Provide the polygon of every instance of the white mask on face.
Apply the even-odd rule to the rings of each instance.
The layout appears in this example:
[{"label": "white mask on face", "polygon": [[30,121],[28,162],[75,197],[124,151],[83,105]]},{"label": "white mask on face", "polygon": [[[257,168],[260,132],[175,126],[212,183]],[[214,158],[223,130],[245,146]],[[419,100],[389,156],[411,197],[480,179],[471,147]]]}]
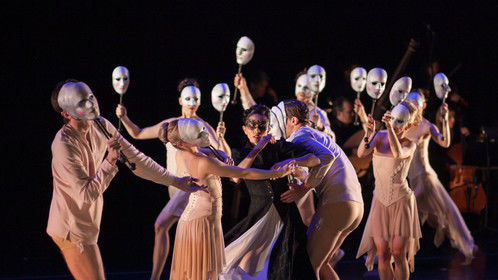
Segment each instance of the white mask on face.
[{"label": "white mask on face", "polygon": [[410,112],[407,107],[401,104],[395,106],[392,111],[391,114],[392,118],[392,125],[397,127],[398,129],[402,129],[408,125],[411,116]]},{"label": "white mask on face", "polygon": [[307,74],[309,78],[309,83],[310,89],[314,92],[320,92],[324,89],[326,82],[326,72],[324,68],[318,65],[313,65],[308,69]]},{"label": "white mask on face", "polygon": [[244,65],[248,63],[252,58],[254,53],[255,47],[253,41],[249,38],[245,36],[242,36],[237,43],[236,51],[236,55],[237,63],[240,65]]},{"label": "white mask on face", "polygon": [[181,91],[181,95],[182,105],[185,106],[199,106],[201,103],[201,94],[200,90],[196,87],[192,86],[187,86]]},{"label": "white mask on face", "polygon": [[410,92],[407,96],[405,100],[410,102],[417,106],[418,111],[419,110],[423,109],[423,106],[425,102],[425,99],[423,95],[417,92]]},{"label": "white mask on face", "polygon": [[367,83],[366,87],[367,89],[367,93],[371,98],[376,99],[380,98],[380,97],[383,93],[385,89],[387,78],[387,73],[384,69],[378,68],[373,68],[368,72],[367,77]]},{"label": "white mask on face", "polygon": [[208,147],[210,144],[209,136],[203,123],[197,120],[190,118],[182,118],[178,120],[178,125],[179,135],[182,141],[192,144],[194,144],[200,147]]},{"label": "white mask on face", "polygon": [[270,111],[270,134],[272,135],[278,140],[282,138],[286,139],[286,114],[284,102],[280,102],[277,106],[273,106]]},{"label": "white mask on face", "polygon": [[406,98],[411,89],[412,85],[412,81],[410,77],[405,76],[397,80],[394,84],[390,92],[390,96],[389,96],[391,104],[394,106],[398,105],[401,102]]},{"label": "white mask on face", "polygon": [[112,77],[112,84],[114,89],[117,93],[121,95],[125,93],[127,91],[130,81],[130,77],[129,72],[127,68],[123,66],[118,66],[113,70]]},{"label": "white mask on face", "polygon": [[439,99],[444,99],[451,90],[449,86],[449,81],[445,74],[441,73],[439,73],[435,75],[433,80],[434,84],[435,92]]},{"label": "white mask on face", "polygon": [[351,86],[355,92],[362,92],[365,88],[366,84],[367,72],[364,68],[360,67],[356,67],[351,71],[350,78],[350,82]]},{"label": "white mask on face", "polygon": [[211,95],[212,99],[212,104],[215,109],[220,112],[224,112],[230,100],[230,91],[228,85],[225,83],[218,83],[212,90]]},{"label": "white mask on face", "polygon": [[295,91],[296,97],[300,92],[304,94],[304,96],[308,98],[312,97],[313,93],[310,89],[309,86],[309,78],[307,74],[300,75],[296,82]]},{"label": "white mask on face", "polygon": [[68,82],[62,86],[59,92],[57,101],[60,107],[66,112],[71,115],[74,119],[81,120],[93,120],[98,118],[100,114],[98,103],[90,88],[85,83],[81,82]]}]

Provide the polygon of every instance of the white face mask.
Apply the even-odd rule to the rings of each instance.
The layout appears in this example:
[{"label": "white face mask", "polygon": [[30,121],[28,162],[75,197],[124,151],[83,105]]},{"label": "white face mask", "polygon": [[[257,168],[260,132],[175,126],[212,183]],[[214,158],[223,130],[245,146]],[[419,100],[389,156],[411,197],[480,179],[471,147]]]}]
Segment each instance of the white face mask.
[{"label": "white face mask", "polygon": [[211,99],[213,107],[218,111],[220,112],[224,112],[230,100],[230,91],[228,85],[225,83],[218,83],[212,90],[211,95],[212,99]]},{"label": "white face mask", "polygon": [[197,120],[190,118],[182,118],[178,120],[178,125],[179,135],[182,141],[192,144],[194,144],[200,147],[208,147],[210,144],[209,136],[203,123]]},{"label": "white face mask", "polygon": [[367,83],[366,87],[367,89],[367,93],[371,98],[376,99],[380,98],[380,97],[383,93],[384,92],[387,80],[387,73],[384,69],[378,68],[373,68],[368,72],[367,77]]},{"label": "white face mask", "polygon": [[411,89],[412,85],[412,81],[410,77],[405,76],[397,80],[394,84],[390,92],[390,96],[389,96],[391,104],[394,106],[398,105],[401,102],[406,98]]},{"label": "white face mask", "polygon": [[324,68],[318,65],[313,65],[308,69],[307,74],[309,78],[309,83],[310,89],[314,92],[320,92],[324,89],[326,82],[326,72]]},{"label": "white face mask", "polygon": [[237,63],[240,65],[244,65],[248,63],[252,58],[254,53],[255,48],[254,44],[251,39],[245,36],[244,36],[239,39],[239,40],[237,44],[236,51],[236,55]]},{"label": "white face mask", "polygon": [[201,103],[201,93],[199,89],[193,86],[187,86],[181,91],[181,95],[182,105],[185,106],[199,106]]},{"label": "white face mask", "polygon": [[123,66],[118,66],[113,70],[112,77],[112,84],[115,91],[119,94],[123,94],[127,91],[130,81],[130,77],[129,72],[127,68]]},{"label": "white face mask", "polygon": [[418,111],[419,110],[423,109],[423,106],[425,102],[425,100],[424,96],[417,92],[410,92],[407,96],[405,100],[410,102],[417,106]]},{"label": "white face mask", "polygon": [[361,92],[365,89],[367,76],[367,72],[364,68],[360,67],[356,67],[351,71],[350,78],[350,82],[351,86],[355,92]]},{"label": "white face mask", "polygon": [[395,106],[391,112],[392,120],[392,125],[397,127],[398,129],[402,129],[407,126],[410,120],[411,115],[410,112],[407,107],[401,104]]},{"label": "white face mask", "polygon": [[313,93],[310,89],[309,86],[309,78],[307,74],[300,75],[296,82],[295,91],[296,97],[298,94],[299,93],[303,93],[305,97],[309,98],[312,97]]},{"label": "white face mask", "polygon": [[434,84],[435,92],[439,99],[444,99],[452,89],[449,86],[449,81],[445,74],[441,73],[439,73],[435,75],[433,80]]},{"label": "white face mask", "polygon": [[274,136],[277,140],[282,138],[286,139],[286,115],[285,106],[283,102],[280,102],[277,106],[273,106],[270,111],[270,134]]},{"label": "white face mask", "polygon": [[69,82],[64,84],[60,90],[58,96],[58,103],[61,108],[75,119],[80,120],[92,120],[97,119],[100,115],[99,107],[97,100],[90,89],[85,83],[81,82]]}]

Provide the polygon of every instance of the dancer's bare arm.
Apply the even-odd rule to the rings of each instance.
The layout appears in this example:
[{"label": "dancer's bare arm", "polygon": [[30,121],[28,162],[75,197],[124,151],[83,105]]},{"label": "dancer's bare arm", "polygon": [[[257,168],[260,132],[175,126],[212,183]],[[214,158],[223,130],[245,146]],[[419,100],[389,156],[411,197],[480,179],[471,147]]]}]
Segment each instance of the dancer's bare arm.
[{"label": "dancer's bare arm", "polygon": [[157,138],[160,129],[163,122],[161,122],[153,126],[141,128],[137,125],[128,117],[126,108],[122,105],[118,103],[116,110],[116,116],[121,119],[124,126],[130,136],[135,139],[153,139]]}]

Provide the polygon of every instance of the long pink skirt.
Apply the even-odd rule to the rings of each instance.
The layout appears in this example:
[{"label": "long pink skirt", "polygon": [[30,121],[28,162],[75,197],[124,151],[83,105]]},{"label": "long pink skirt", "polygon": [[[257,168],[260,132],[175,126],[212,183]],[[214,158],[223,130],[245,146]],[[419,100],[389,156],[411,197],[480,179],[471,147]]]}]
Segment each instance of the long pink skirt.
[{"label": "long pink skirt", "polygon": [[462,254],[468,258],[472,257],[475,246],[473,238],[462,217],[459,210],[435,174],[430,173],[428,174],[421,174],[411,180],[410,183],[413,187],[416,197],[419,214],[422,225],[427,221],[430,226],[436,229],[434,240],[435,246],[439,247],[444,240],[446,234],[450,240],[452,247],[458,249]]},{"label": "long pink skirt", "polygon": [[414,272],[414,256],[420,247],[419,242],[419,238],[421,238],[421,232],[415,197],[412,193],[405,197],[386,207],[374,196],[369,214],[358,251],[357,258],[368,252],[367,259],[365,265],[370,272],[373,268],[374,262],[374,258],[377,253],[373,237],[381,238],[389,243],[391,249],[394,237],[399,236],[408,238],[408,260],[411,272]]},{"label": "long pink skirt", "polygon": [[224,242],[221,224],[221,217],[217,215],[214,215],[191,220],[180,220],[177,225],[171,271],[170,276],[170,280],[198,280],[217,279],[225,264],[224,246]]}]

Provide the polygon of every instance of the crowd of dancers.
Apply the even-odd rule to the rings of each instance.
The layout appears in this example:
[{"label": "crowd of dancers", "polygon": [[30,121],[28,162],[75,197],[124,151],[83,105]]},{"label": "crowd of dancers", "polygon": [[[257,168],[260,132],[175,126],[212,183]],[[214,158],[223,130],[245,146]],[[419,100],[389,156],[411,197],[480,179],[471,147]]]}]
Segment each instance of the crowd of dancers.
[{"label": "crowd of dancers", "polygon": [[[223,115],[230,103],[230,90],[227,84],[217,84],[212,91],[212,105],[220,114],[220,120],[215,129],[196,114],[202,99],[196,79],[186,78],[178,84],[180,116],[166,119],[152,126],[142,128],[131,120],[124,104],[117,105],[116,115],[129,135],[135,139],[158,139],[166,146],[167,168],[162,167],[127,141],[109,121],[101,117],[97,100],[88,85],[81,81],[69,80],[59,83],[51,94],[52,107],[63,117],[64,124],[52,143],[53,194],[48,223],[47,232],[60,249],[70,271],[76,279],[105,279],[104,268],[97,243],[103,206],[103,194],[118,171],[116,161],[123,161],[137,176],[169,187],[170,199],[157,217],[151,279],[160,279],[170,250],[169,230],[177,222],[177,228],[173,246],[170,279],[340,279],[333,267],[345,255],[340,247],[351,232],[359,226],[367,210],[368,215],[357,254],[358,258],[366,254],[365,263],[368,270],[373,270],[375,259],[380,279],[408,279],[415,268],[415,255],[420,247],[421,225],[427,221],[436,231],[434,242],[438,247],[446,236],[470,264],[477,247],[460,213],[429,163],[428,146],[431,139],[444,148],[451,143],[449,112],[445,99],[450,90],[448,78],[441,72],[434,76],[434,90],[442,102],[438,114],[441,120],[439,128],[423,117],[428,90],[411,90],[412,79],[404,76],[393,84],[388,96],[392,106],[378,122],[369,115],[358,97],[353,103],[339,97],[333,107],[334,120],[330,122],[326,111],[318,107],[318,96],[325,86],[326,74],[324,67],[315,65],[297,75],[295,87],[296,99],[284,100],[274,106],[266,106],[264,98],[273,100],[277,97],[269,93],[263,98],[250,89],[241,69],[254,55],[254,44],[248,37],[242,37],[237,44],[236,55],[239,68],[233,83],[236,89],[233,100],[243,106],[242,129],[247,139],[243,148],[233,149],[225,139],[226,128]],[[235,184],[244,181],[250,197],[248,212],[231,230],[222,228],[222,187],[230,187],[234,184],[222,184],[221,177],[230,178]],[[369,71],[357,66],[350,74],[351,88],[359,94],[365,90],[374,101],[384,94],[388,76],[385,70],[376,67]],[[373,195],[364,202],[364,183],[357,178],[364,170],[353,165],[351,157],[371,159],[375,181]],[[112,74],[113,87],[122,98],[131,80],[127,67],[118,66]],[[360,121],[352,123],[355,113]]]}]

